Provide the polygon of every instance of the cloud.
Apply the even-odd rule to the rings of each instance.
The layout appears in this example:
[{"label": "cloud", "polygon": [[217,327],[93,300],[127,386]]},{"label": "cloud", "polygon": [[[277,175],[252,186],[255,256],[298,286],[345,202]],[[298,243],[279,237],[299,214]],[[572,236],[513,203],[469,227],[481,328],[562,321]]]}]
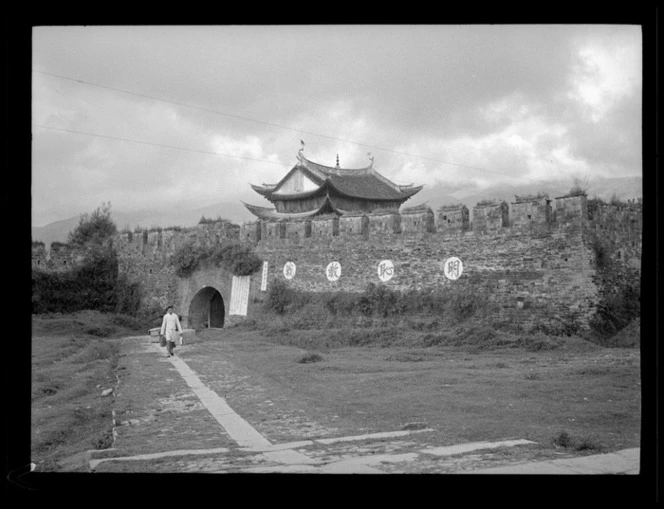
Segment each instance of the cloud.
[{"label": "cloud", "polygon": [[33,217],[43,221],[75,215],[111,199],[115,208],[144,208],[162,204],[186,206],[241,200],[264,204],[248,183],[275,183],[295,164],[300,138],[306,141],[306,157],[332,167],[338,154],[343,167],[357,168],[368,165],[367,151],[374,155],[376,168],[389,178],[406,183],[453,186],[516,183],[587,173],[614,177],[641,171],[641,39],[638,27],[553,25],[323,26],[151,27],[37,27],[34,31],[33,68],[95,83],[103,88],[33,72],[33,123],[135,141],[142,143],[36,128],[33,139]]},{"label": "cloud", "polygon": [[575,72],[571,78],[572,88],[569,93],[570,97],[581,104],[584,119],[596,123],[602,120],[621,100],[640,93],[641,62],[640,55],[640,45],[637,41],[619,36],[611,39],[586,41],[580,44],[577,55],[578,59],[575,65]]}]

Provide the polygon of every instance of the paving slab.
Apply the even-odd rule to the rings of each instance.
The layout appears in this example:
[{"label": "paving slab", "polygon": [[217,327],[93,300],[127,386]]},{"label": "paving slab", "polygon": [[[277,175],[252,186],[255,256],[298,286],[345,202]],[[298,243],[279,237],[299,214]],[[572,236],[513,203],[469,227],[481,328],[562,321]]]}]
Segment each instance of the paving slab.
[{"label": "paving slab", "polygon": [[521,440],[515,440],[492,442],[480,442],[433,448],[422,449],[420,452],[426,454],[430,454],[438,456],[446,456],[465,453],[477,450],[488,449],[492,449],[502,447],[510,447],[518,445],[524,445],[535,444],[535,442],[519,439]]},{"label": "paving slab", "polygon": [[475,470],[467,473],[474,474],[550,474],[575,475],[584,474],[590,475],[595,474],[620,474],[633,475],[639,472],[640,448],[633,448],[611,453],[573,458],[567,458],[542,462],[519,464]]}]

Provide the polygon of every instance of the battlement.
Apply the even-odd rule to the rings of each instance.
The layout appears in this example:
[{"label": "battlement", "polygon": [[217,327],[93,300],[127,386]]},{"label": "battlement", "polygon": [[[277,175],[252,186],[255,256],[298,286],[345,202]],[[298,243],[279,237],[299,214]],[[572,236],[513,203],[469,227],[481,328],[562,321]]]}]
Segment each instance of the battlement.
[{"label": "battlement", "polygon": [[470,228],[470,215],[469,210],[466,205],[460,204],[455,205],[439,206],[435,219],[435,229],[438,231],[444,231],[455,232],[468,231]]},{"label": "battlement", "polygon": [[53,242],[50,246],[50,250],[46,251],[46,245],[42,242],[32,242],[32,268],[45,271],[60,272],[69,270],[84,259],[87,253],[87,249],[83,248],[73,247],[68,244],[60,242]]},{"label": "battlement", "polygon": [[[184,228],[176,227],[167,228],[139,229],[117,233],[110,241],[113,246],[120,251],[146,256],[165,255],[173,253],[176,248],[184,242],[193,241],[203,244],[217,244],[230,240],[240,240],[240,226],[226,221],[205,222],[193,227]],[[47,252],[44,242],[32,242],[32,268],[47,271],[65,271],[70,269],[83,261],[87,254],[87,249],[76,247],[60,242],[53,242]]]},{"label": "battlement", "polygon": [[[472,207],[472,221],[469,208],[465,204],[443,205],[435,212],[425,204],[402,209],[399,213],[386,209],[340,216],[330,214],[295,220],[259,220],[238,225],[225,221],[207,222],[188,228],[173,227],[119,232],[112,240],[114,247],[126,256],[160,259],[174,253],[178,246],[188,242],[204,245],[213,245],[231,241],[239,241],[254,245],[267,242],[300,244],[305,238],[309,242],[339,237],[363,241],[415,236],[424,237],[431,235],[442,238],[452,237],[519,234],[524,235],[536,235],[546,232],[564,231],[584,226],[591,230],[602,231],[603,237],[624,245],[623,256],[635,258],[641,247],[642,205],[640,200],[608,204],[596,199],[590,200],[584,195],[571,195],[552,198],[538,194],[529,196],[516,196],[512,202],[496,200],[480,202]],[[57,272],[67,270],[85,258],[85,251],[56,241],[48,252],[42,242],[32,242],[32,268]]]},{"label": "battlement", "polygon": [[587,195],[567,195],[551,199],[547,194],[517,196],[509,203],[505,200],[488,200],[477,203],[472,209],[472,222],[469,208],[464,204],[442,205],[436,212],[424,204],[399,211],[380,210],[368,213],[356,213],[339,216],[330,214],[301,219],[259,220],[242,224],[239,236],[242,240],[252,243],[311,238],[339,237],[354,237],[360,239],[367,239],[393,235],[425,235],[435,233],[446,233],[451,235],[509,233],[533,233],[578,227],[597,222],[602,223],[611,222],[640,230],[640,204],[636,202],[618,206],[592,202],[589,209]]}]

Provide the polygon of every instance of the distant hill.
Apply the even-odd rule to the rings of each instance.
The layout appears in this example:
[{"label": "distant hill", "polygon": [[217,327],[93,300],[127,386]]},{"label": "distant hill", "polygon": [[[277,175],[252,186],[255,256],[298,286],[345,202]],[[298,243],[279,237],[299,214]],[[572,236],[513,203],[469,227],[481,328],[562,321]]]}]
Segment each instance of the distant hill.
[{"label": "distant hill", "polygon": [[[238,224],[255,219],[239,201],[237,202],[222,202],[201,208],[191,209],[172,208],[167,211],[148,210],[134,212],[112,211],[112,217],[119,229],[140,227],[196,226],[203,215],[207,218],[226,218]],[[451,193],[443,186],[426,186],[422,191],[406,202],[405,206],[414,206],[426,202],[434,211],[442,205],[464,203],[470,210],[479,200],[491,199],[513,201],[515,194],[520,195],[535,194],[539,192],[546,193],[552,198],[566,194],[572,185],[569,181],[552,181],[538,184],[525,184],[517,186],[495,186],[487,189],[469,188]],[[641,177],[626,177],[589,180],[588,196],[592,198],[596,196],[608,201],[614,194],[621,199],[641,198],[643,194]],[[66,242],[69,232],[75,228],[79,221],[78,216],[51,223],[42,227],[32,227],[32,239],[44,242],[48,248],[53,241]]]}]

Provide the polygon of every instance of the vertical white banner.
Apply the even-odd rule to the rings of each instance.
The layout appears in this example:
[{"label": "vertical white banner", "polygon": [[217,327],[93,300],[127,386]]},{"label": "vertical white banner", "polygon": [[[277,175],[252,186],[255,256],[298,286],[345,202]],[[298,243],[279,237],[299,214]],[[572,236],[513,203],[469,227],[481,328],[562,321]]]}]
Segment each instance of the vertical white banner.
[{"label": "vertical white banner", "polygon": [[235,315],[246,316],[247,312],[249,295],[250,280],[250,276],[233,276],[232,282],[231,299],[229,313],[229,315]]},{"label": "vertical white banner", "polygon": [[269,262],[265,261],[264,260],[263,267],[262,277],[261,284],[261,291],[266,291],[267,287],[268,264],[268,263]]}]

